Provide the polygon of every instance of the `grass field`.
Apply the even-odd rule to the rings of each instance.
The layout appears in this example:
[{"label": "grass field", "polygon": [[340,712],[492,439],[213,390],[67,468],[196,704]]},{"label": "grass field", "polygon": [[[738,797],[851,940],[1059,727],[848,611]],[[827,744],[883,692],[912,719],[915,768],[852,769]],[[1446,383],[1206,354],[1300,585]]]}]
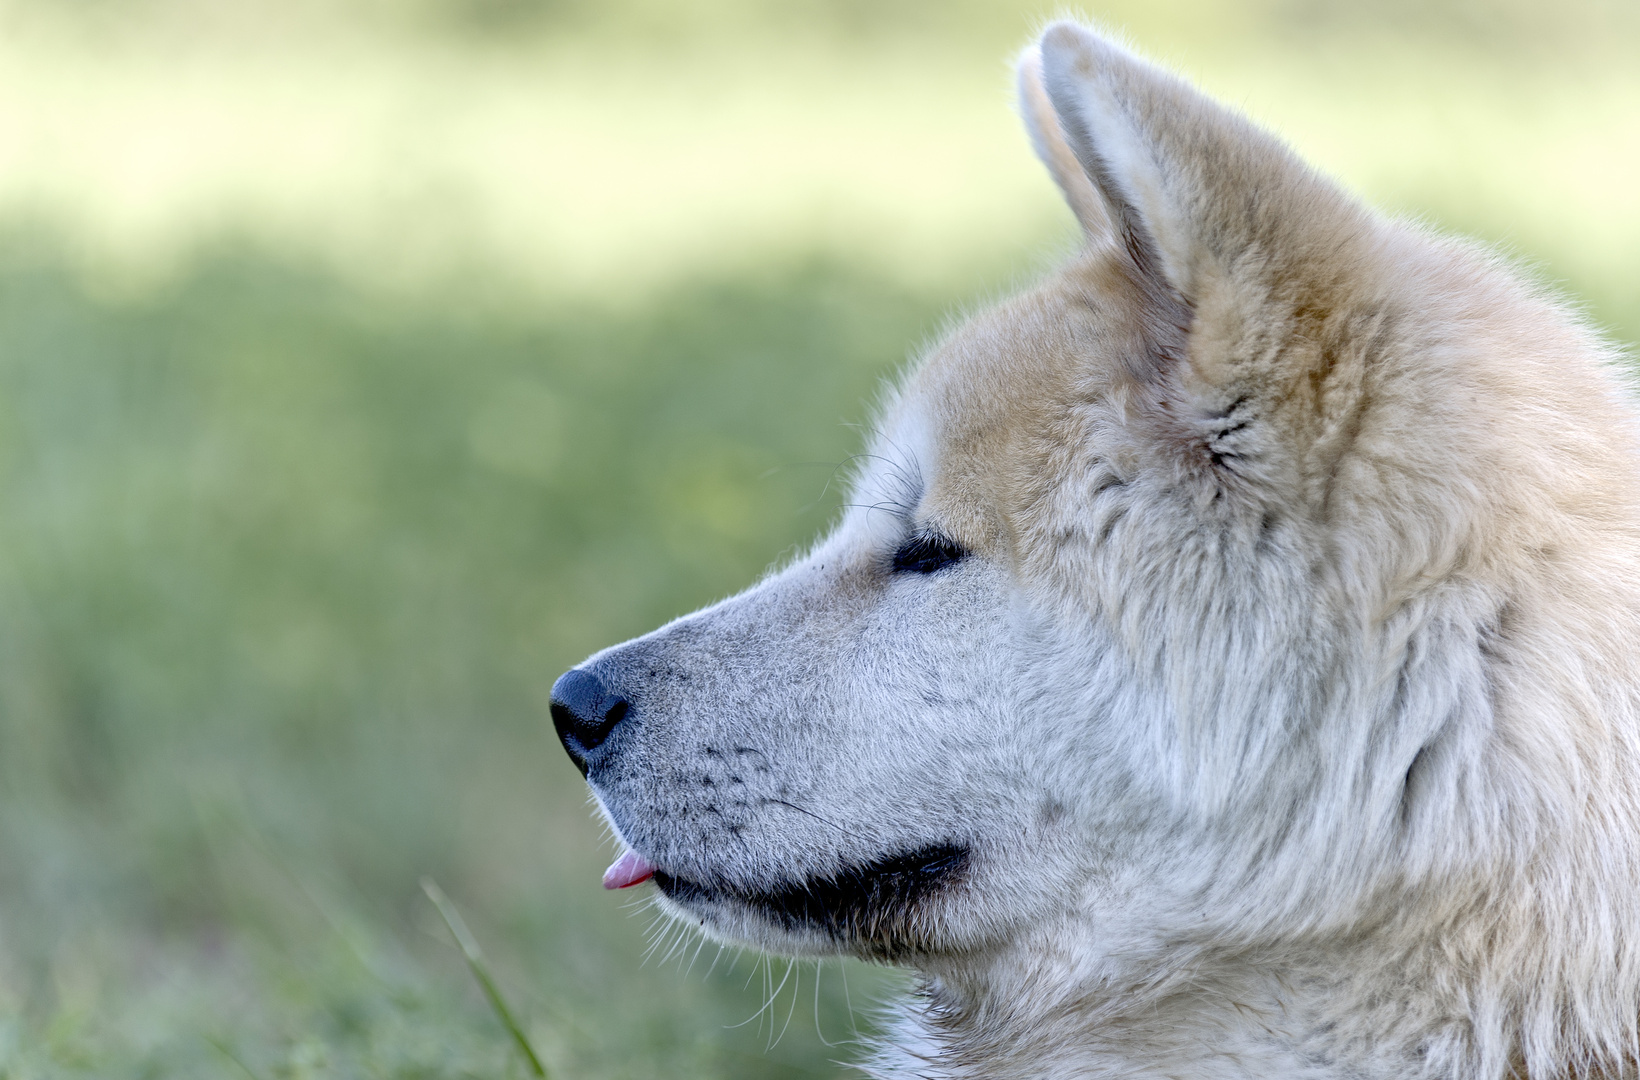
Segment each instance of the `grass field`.
[{"label": "grass field", "polygon": [[[553,677],[587,653],[738,588],[823,527],[879,385],[957,312],[1034,274],[1068,243],[1068,221],[1010,118],[1005,60],[1044,9],[1024,4],[527,3],[523,0],[354,0],[346,5],[90,0],[0,7],[0,1077],[479,1077],[528,1075],[418,882],[434,877],[465,915],[549,1074],[561,1078],[834,1076],[898,977],[857,964],[797,967],[649,936],[646,911],[597,887],[609,851],[545,716]],[[1640,338],[1640,25],[1628,3],[1574,2],[1545,22],[1534,4],[1253,2],[1236,7],[1173,0],[1105,12],[1379,204],[1506,245],[1624,341]]]}]

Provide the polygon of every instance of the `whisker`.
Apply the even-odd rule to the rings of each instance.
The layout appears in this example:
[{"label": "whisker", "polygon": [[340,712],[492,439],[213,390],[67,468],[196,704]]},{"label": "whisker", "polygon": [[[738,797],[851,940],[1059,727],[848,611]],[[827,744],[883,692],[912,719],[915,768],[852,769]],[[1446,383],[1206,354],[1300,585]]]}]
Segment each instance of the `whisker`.
[{"label": "whisker", "polygon": [[826,1039],[823,1032],[820,1017],[820,1001],[821,979],[824,963],[824,959],[817,959],[815,963],[815,982],[813,998],[813,1010],[816,1036],[822,1044],[829,1048],[839,1045]]},{"label": "whisker", "polygon": [[846,961],[840,961],[839,967],[845,998],[845,1004],[854,1038],[857,1042],[861,1037],[849,993],[847,979],[847,966]]},{"label": "whisker", "polygon": [[714,957],[711,965],[708,970],[703,976],[703,978],[709,977],[715,970],[718,964],[721,960],[726,947],[725,945],[719,943],[716,955]]},{"label": "whisker", "polygon": [[[787,961],[786,978],[790,978],[795,970],[797,976],[797,980],[793,987],[792,1003],[788,1011],[788,1015],[782,1026],[779,1034],[775,1036],[768,1049],[772,1049],[780,1043],[789,1027],[800,992],[801,976],[801,966],[797,958]],[[781,988],[776,991],[776,999],[784,988],[786,979],[782,979]],[[772,1029],[772,1011],[771,1013],[771,1031]]]},{"label": "whisker", "polygon": [[703,934],[699,934],[699,940],[696,948],[683,972],[686,976],[692,972],[693,968],[706,944],[710,940]]},{"label": "whisker", "polygon": [[775,798],[768,798],[761,801],[765,804],[772,804],[782,806],[812,818],[836,830],[849,838],[866,843],[870,842],[866,838],[814,812],[786,800]]}]

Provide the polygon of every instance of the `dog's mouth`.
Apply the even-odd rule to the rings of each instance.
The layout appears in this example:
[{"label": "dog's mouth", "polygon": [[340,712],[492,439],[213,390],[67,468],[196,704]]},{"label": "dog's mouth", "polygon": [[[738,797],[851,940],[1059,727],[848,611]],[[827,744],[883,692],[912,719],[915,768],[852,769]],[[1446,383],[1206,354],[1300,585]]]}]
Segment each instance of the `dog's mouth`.
[{"label": "dog's mouth", "polygon": [[629,851],[606,873],[606,886],[616,889],[651,878],[668,899],[691,910],[727,905],[747,909],[785,931],[798,934],[819,934],[842,946],[862,949],[882,958],[894,958],[924,950],[929,939],[928,909],[931,899],[961,884],[968,876],[972,860],[968,845],[948,841],[891,854],[823,876],[775,883],[761,888],[698,881],[668,873]]}]

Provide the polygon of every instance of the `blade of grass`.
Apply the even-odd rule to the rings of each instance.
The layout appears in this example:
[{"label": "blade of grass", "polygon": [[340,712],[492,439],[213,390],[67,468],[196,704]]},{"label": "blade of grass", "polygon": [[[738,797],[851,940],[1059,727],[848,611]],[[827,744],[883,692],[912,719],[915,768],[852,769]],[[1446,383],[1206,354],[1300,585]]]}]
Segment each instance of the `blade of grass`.
[{"label": "blade of grass", "polygon": [[437,909],[461,949],[472,972],[502,1024],[510,1033],[535,1076],[545,1079],[547,1074],[526,1035],[516,1021],[489,973],[478,944],[453,904],[434,881],[429,877],[423,877],[421,883],[423,890]]},{"label": "blade of grass", "polygon": [[203,1040],[232,1062],[252,1080],[261,1080],[260,1076],[247,1065],[230,1047],[227,1042],[207,1034],[200,1034]]}]

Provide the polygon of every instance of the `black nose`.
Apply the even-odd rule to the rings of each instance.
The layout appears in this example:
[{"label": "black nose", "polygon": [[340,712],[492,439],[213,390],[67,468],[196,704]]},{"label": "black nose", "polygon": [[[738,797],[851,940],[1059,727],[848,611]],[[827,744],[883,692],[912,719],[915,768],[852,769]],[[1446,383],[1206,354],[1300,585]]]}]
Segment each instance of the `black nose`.
[{"label": "black nose", "polygon": [[569,755],[585,776],[587,769],[587,755],[605,741],[609,734],[629,712],[630,704],[626,699],[612,692],[598,676],[587,670],[573,669],[560,676],[553,686],[550,709],[559,737]]}]

